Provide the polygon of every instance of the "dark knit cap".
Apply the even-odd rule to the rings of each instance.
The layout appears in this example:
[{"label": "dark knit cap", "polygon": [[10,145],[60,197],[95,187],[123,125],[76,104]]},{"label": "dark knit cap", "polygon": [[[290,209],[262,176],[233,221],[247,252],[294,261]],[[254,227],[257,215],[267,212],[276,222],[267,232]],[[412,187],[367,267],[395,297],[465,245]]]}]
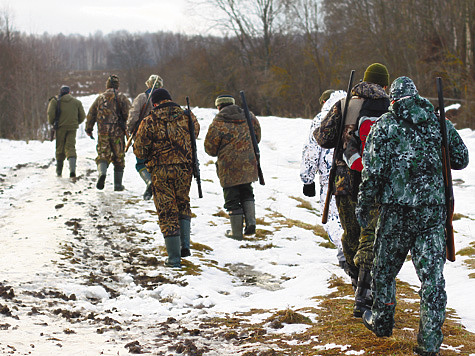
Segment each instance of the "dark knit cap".
[{"label": "dark knit cap", "polygon": [[70,87],[65,85],[63,85],[60,89],[60,96],[66,95],[66,94],[70,93]]},{"label": "dark knit cap", "polygon": [[387,68],[382,64],[378,63],[374,63],[369,66],[368,67],[365,72],[364,75],[363,81],[372,83],[377,84],[383,87],[388,86],[389,86],[389,74]]},{"label": "dark knit cap", "polygon": [[162,88],[158,89],[156,89],[152,92],[151,99],[153,104],[157,104],[164,100],[172,100],[172,99],[169,93],[166,89]]},{"label": "dark knit cap", "polygon": [[327,101],[330,97],[333,92],[335,92],[336,91],[332,89],[328,89],[323,92],[320,97],[319,100],[320,105],[324,105],[322,104]]},{"label": "dark knit cap", "polygon": [[116,75],[110,75],[106,82],[106,87],[107,89],[111,88],[118,89],[119,87],[119,77]]},{"label": "dark knit cap", "polygon": [[235,99],[230,95],[220,95],[216,98],[215,102],[215,106],[217,107],[221,106],[234,105],[235,103]]}]

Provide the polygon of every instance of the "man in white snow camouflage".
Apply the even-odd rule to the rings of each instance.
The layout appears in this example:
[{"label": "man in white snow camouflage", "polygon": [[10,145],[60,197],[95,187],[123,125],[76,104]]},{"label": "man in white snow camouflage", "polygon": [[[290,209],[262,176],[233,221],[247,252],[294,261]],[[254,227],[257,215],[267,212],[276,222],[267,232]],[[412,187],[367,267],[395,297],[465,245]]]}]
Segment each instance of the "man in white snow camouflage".
[{"label": "man in white snow camouflage", "polygon": [[[316,115],[311,124],[309,136],[303,147],[300,171],[300,178],[304,184],[303,191],[304,195],[311,197],[316,196],[315,187],[315,179],[318,172],[319,178],[320,205],[322,211],[327,193],[329,174],[333,158],[333,149],[325,149],[318,145],[313,135],[316,128],[320,126],[321,121],[336,102],[340,100],[346,96],[345,91],[337,91],[329,89],[323,92],[319,100],[320,104],[323,105],[321,111]],[[346,262],[341,243],[341,236],[343,232],[339,218],[335,200],[331,200],[329,211],[328,222],[323,226],[333,244],[337,247],[338,251],[337,256],[340,266],[344,267]]]},{"label": "man in white snow camouflage", "polygon": [[[400,77],[392,83],[390,91],[391,105],[388,113],[382,116],[373,126],[367,140],[363,155],[363,169],[356,215],[362,227],[368,225],[369,211],[375,199],[381,204],[374,247],[373,286],[373,308],[365,312],[363,318],[364,324],[378,336],[390,336],[394,327],[395,299],[395,279],[404,262],[409,251],[418,276],[421,282],[420,325],[415,352],[424,356],[437,356],[443,339],[441,328],[445,319],[446,296],[443,272],[446,254],[444,226],[446,214],[442,161],[440,124],[434,112],[434,108],[428,100],[419,96],[416,87],[410,78]],[[462,169],[468,165],[468,150],[451,122],[446,120],[451,168]]]}]

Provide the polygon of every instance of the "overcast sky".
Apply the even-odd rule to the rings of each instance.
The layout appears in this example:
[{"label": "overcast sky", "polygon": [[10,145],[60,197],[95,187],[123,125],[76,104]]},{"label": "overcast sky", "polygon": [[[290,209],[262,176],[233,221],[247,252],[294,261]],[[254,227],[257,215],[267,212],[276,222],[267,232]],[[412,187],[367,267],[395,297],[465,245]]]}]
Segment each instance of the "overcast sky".
[{"label": "overcast sky", "polygon": [[196,15],[195,9],[191,8],[188,0],[68,0],[0,0],[0,11],[8,14],[12,28],[26,33],[39,34],[46,32],[53,34],[62,33],[66,35],[75,33],[86,35],[101,31],[105,34],[119,30],[126,30],[130,32],[144,32],[171,31],[177,33],[186,33],[190,34],[205,33],[210,26],[205,24],[202,18]]}]

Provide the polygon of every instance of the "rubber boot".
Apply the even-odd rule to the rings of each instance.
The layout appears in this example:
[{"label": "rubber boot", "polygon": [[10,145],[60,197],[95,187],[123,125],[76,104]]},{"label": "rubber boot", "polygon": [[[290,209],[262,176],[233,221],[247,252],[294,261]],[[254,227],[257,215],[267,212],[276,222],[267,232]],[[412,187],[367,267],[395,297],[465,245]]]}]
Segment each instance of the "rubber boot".
[{"label": "rubber boot", "polygon": [[191,223],[190,219],[179,219],[180,230],[181,250],[181,257],[186,257],[191,256],[190,245],[190,223]]},{"label": "rubber boot", "polygon": [[72,178],[76,177],[76,157],[70,157],[68,158],[70,174],[70,178]]},{"label": "rubber boot", "polygon": [[56,173],[58,177],[61,177],[62,175],[63,165],[64,161],[57,161],[56,168]]},{"label": "rubber boot", "polygon": [[376,336],[381,337],[389,337],[392,335],[392,331],[386,331],[388,332],[382,334],[375,332],[373,316],[372,311],[373,310],[369,309],[364,312],[362,317],[363,321],[364,324],[366,328],[374,332]]},{"label": "rubber boot", "polygon": [[181,266],[181,252],[180,254],[181,244],[180,238],[179,234],[174,236],[169,236],[165,237],[165,243],[168,255],[168,259],[166,260],[165,264],[167,267],[171,267],[180,268]]},{"label": "rubber boot", "polygon": [[97,189],[102,190],[104,187],[106,176],[107,172],[108,164],[107,162],[102,161],[100,162],[99,162],[97,166],[98,172],[98,178],[96,186]]},{"label": "rubber boot", "polygon": [[123,170],[114,170],[114,191],[122,191],[126,188],[122,185],[122,181],[124,172]]},{"label": "rubber boot", "polygon": [[152,197],[152,184],[151,175],[147,169],[148,168],[143,168],[139,173],[141,177],[144,181],[146,185],[146,189],[143,195],[143,199],[146,200],[150,200]]},{"label": "rubber boot", "polygon": [[356,317],[362,317],[364,312],[367,310],[371,310],[372,304],[372,300],[371,281],[372,283],[371,271],[368,269],[360,268],[358,278],[358,282],[356,291],[355,296],[355,301],[353,315]]},{"label": "rubber boot", "polygon": [[242,213],[238,213],[240,214],[230,214],[229,216],[231,224],[231,230],[228,230],[225,234],[226,237],[231,238],[237,240],[243,240],[243,217]]},{"label": "rubber boot", "polygon": [[245,235],[250,235],[255,234],[256,228],[255,208],[255,204],[254,200],[243,201],[243,208],[245,219],[245,224],[246,226],[244,232]]}]

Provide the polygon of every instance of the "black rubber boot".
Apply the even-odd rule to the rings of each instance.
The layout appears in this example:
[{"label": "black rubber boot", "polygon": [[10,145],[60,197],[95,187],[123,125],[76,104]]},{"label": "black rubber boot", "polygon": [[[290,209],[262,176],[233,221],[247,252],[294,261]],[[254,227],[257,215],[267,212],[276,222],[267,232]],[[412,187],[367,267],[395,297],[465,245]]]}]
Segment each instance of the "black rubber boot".
[{"label": "black rubber boot", "polygon": [[58,177],[61,177],[62,175],[62,173],[64,161],[57,161],[56,168],[56,173]]},{"label": "black rubber boot", "polygon": [[242,204],[244,213],[245,221],[245,226],[244,235],[250,235],[255,234],[256,228],[255,208],[255,204],[254,200],[247,200],[249,201],[244,201]]},{"label": "black rubber boot", "polygon": [[360,268],[358,278],[358,282],[356,291],[355,296],[355,301],[353,315],[356,317],[362,317],[364,312],[367,310],[371,310],[372,304],[372,300],[371,281],[372,283],[371,271],[368,269]]},{"label": "black rubber boot", "polygon": [[190,227],[191,223],[190,219],[179,219],[180,230],[181,250],[181,257],[186,257],[191,256],[190,245]]},{"label": "black rubber boot", "polygon": [[371,310],[367,310],[363,313],[362,320],[363,318],[363,322],[366,328],[372,331],[376,336],[381,337],[389,337],[392,335],[392,331],[389,331],[385,333],[381,334],[375,332],[374,328],[374,324],[373,315]]}]

